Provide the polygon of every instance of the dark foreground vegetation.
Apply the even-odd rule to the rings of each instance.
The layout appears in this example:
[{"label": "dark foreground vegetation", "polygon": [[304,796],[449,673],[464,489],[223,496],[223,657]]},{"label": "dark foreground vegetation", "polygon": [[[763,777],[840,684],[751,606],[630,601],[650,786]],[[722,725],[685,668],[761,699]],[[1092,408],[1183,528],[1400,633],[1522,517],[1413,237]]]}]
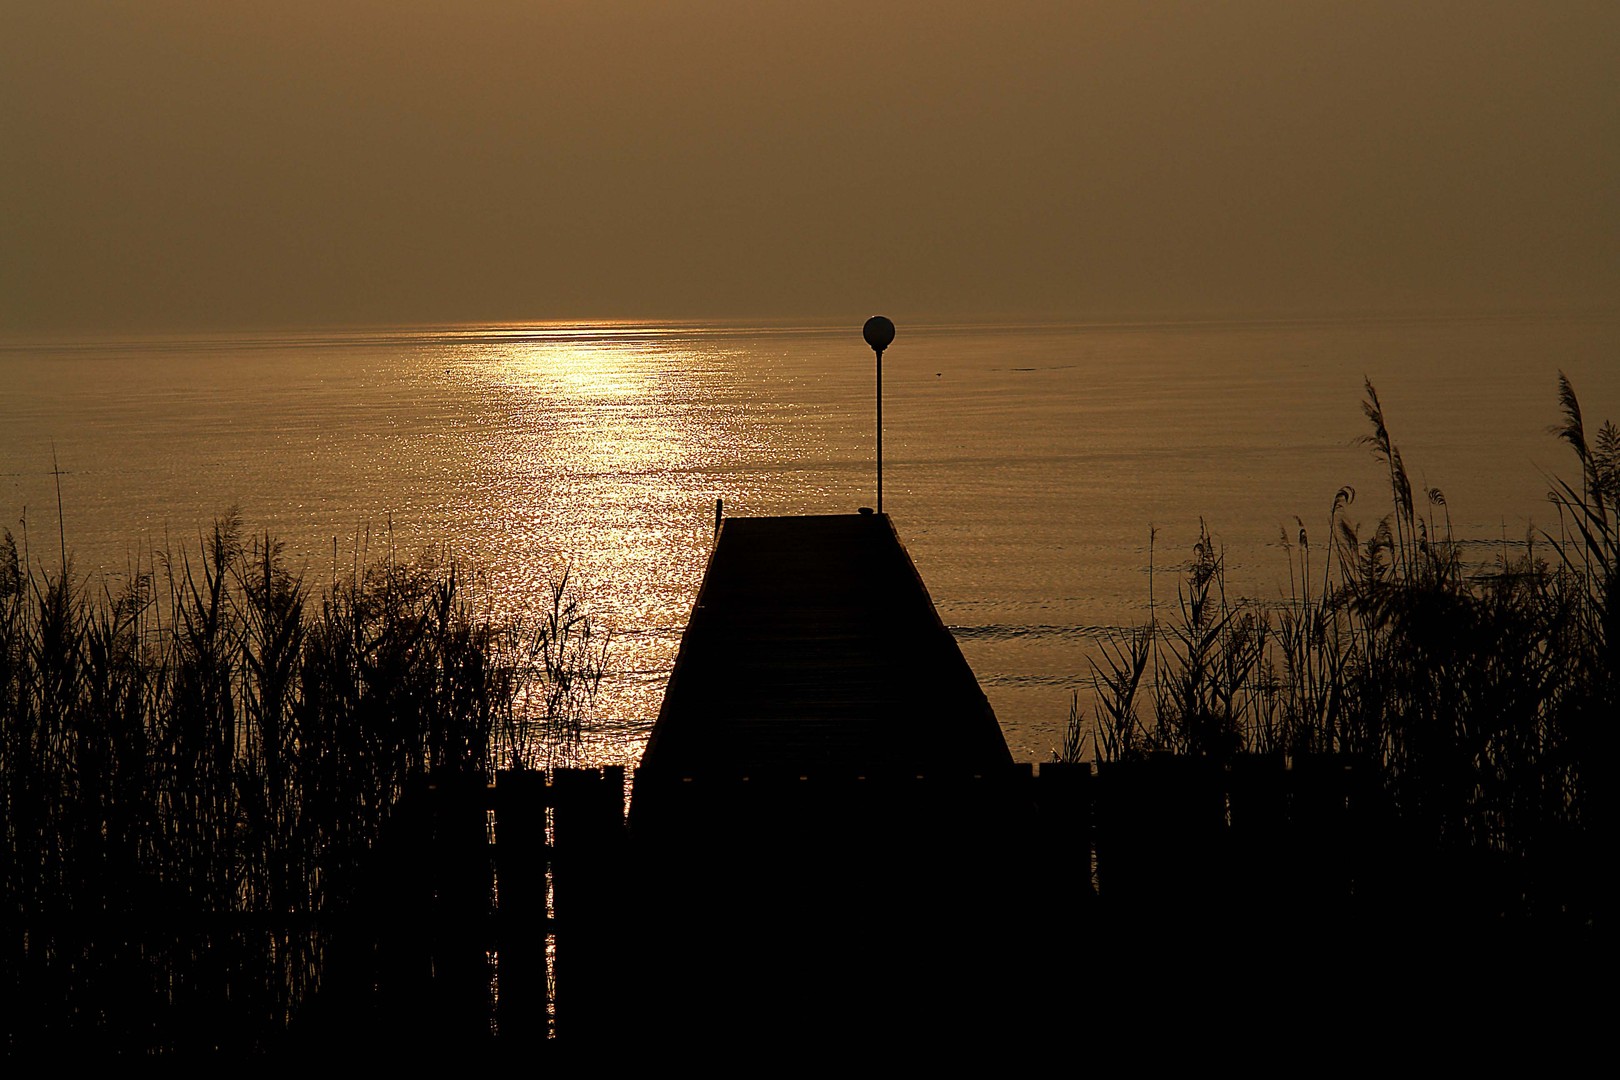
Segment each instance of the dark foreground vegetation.
[{"label": "dark foreground vegetation", "polygon": [[1342,488],[1333,499],[1326,542],[1312,546],[1305,524],[1281,537],[1290,558],[1291,595],[1278,605],[1231,598],[1226,594],[1221,551],[1203,527],[1171,612],[1107,644],[1093,671],[1096,716],[1085,716],[1076,700],[1060,761],[1094,755],[1104,766],[1172,756],[1220,763],[1260,754],[1304,760],[1335,754],[1373,775],[1404,840],[1444,866],[1493,867],[1488,876],[1513,883],[1492,893],[1493,916],[1588,926],[1597,915],[1594,891],[1609,796],[1602,751],[1617,716],[1616,647],[1620,618],[1616,579],[1620,502],[1620,433],[1608,422],[1589,440],[1576,394],[1560,376],[1563,423],[1552,432],[1572,448],[1580,469],[1578,482],[1552,481],[1556,525],[1471,563],[1453,537],[1445,498],[1439,489],[1415,492],[1370,382],[1363,408],[1372,430],[1363,441],[1388,471],[1390,506],[1368,534],[1347,516],[1357,493]]},{"label": "dark foreground vegetation", "polygon": [[66,568],[47,574],[7,532],[0,540],[0,966],[6,1005],[0,1029],[7,1052],[248,1049],[265,1046],[284,1032],[298,1006],[318,990],[337,915],[346,912],[393,807],[412,782],[538,764],[570,745],[601,671],[603,644],[564,577],[535,626],[501,622],[477,613],[465,574],[451,561],[360,566],[319,593],[288,568],[273,540],[246,540],[234,514],[217,524],[196,550],[132,574],[121,592],[91,595]]},{"label": "dark foreground vegetation", "polygon": [[[1294,591],[1275,606],[1227,598],[1218,546],[1203,533],[1173,611],[1113,643],[1096,669],[1097,716],[1075,714],[1061,758],[1098,757],[1099,775],[1077,764],[1003,777],[733,777],[685,794],[713,813],[715,839],[623,837],[622,780],[533,771],[566,761],[602,669],[602,643],[564,579],[529,627],[481,616],[455,564],[378,562],[316,589],[228,517],[194,551],[131,574],[123,591],[90,593],[65,566],[51,574],[8,534],[0,538],[0,1043],[6,1053],[308,1051],[339,1031],[374,1055],[380,1030],[401,1057],[427,1044],[417,1025],[439,1024],[452,1053],[489,1040],[491,1017],[523,1001],[554,1001],[559,1039],[568,1001],[583,1005],[575,1029],[617,1039],[626,1006],[672,1041],[771,1029],[893,1040],[923,1030],[946,1042],[1035,1018],[1045,1031],[1183,1030],[1199,1015],[1212,1035],[1294,1011],[1341,1037],[1363,1015],[1383,1027],[1428,1004],[1421,976],[1441,955],[1419,947],[1437,926],[1503,984],[1505,940],[1584,952],[1596,934],[1609,782],[1597,773],[1615,715],[1616,545],[1620,439],[1609,424],[1590,443],[1568,384],[1560,430],[1581,464],[1578,483],[1556,483],[1557,526],[1482,563],[1453,541],[1440,492],[1415,493],[1369,385],[1370,448],[1388,468],[1392,508],[1366,536],[1347,517],[1354,493],[1334,497],[1328,543],[1287,535]],[[516,938],[503,929],[498,964],[483,924],[495,905],[532,923],[528,976],[557,989],[519,985]],[[405,942],[391,998],[373,952],[357,958],[353,943],[378,940],[376,921]],[[577,832],[532,808],[573,786],[592,807]],[[1518,999],[1569,989],[1571,968],[1555,956]],[[1470,969],[1456,968],[1446,1006],[1476,1010]],[[1258,836],[1240,799],[1289,804]],[[452,1034],[435,993],[448,990],[469,1006]],[[1352,870],[1324,863],[1351,848],[1346,822],[1367,838]],[[529,1041],[549,1031],[544,1003],[521,1015]],[[528,839],[485,847],[489,804],[496,834],[522,827]],[[1426,886],[1463,880],[1490,888],[1453,887],[1417,912]]]}]

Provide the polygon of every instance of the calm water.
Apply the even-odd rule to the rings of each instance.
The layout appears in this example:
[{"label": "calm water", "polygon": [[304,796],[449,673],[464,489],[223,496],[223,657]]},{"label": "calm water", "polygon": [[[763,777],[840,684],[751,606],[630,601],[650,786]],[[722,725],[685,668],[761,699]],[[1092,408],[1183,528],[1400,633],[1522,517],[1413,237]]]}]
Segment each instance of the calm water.
[{"label": "calm water", "polygon": [[[234,503],[252,528],[273,533],[316,584],[364,553],[448,551],[484,571],[487,603],[498,612],[520,612],[567,566],[615,636],[594,756],[633,762],[646,736],[707,558],[716,497],[731,515],[843,513],[874,501],[872,361],[855,321],[840,328],[669,326],[489,327],[93,343],[0,344],[0,524],[28,537],[34,559],[54,569],[58,542],[52,451],[60,468],[64,531],[81,577],[117,576],[155,549],[194,549],[200,529]],[[1361,494],[1350,516],[1370,525],[1388,508],[1377,465],[1363,446],[1362,376],[1373,380],[1415,483],[1443,488],[1458,534],[1485,545],[1522,537],[1531,521],[1547,522],[1548,473],[1573,474],[1570,455],[1546,431],[1557,420],[1556,374],[1564,369],[1580,393],[1590,428],[1620,412],[1620,316],[1034,327],[901,327],[885,359],[885,506],[996,710],[1016,757],[1039,761],[1059,739],[1071,690],[1084,688],[1097,636],[1145,616],[1150,562],[1162,572],[1186,560],[1202,517],[1225,547],[1233,587],[1268,600],[1287,589],[1281,531],[1323,537],[1334,491],[1349,483]],[[1157,596],[1173,597],[1174,575],[1162,575]]]}]

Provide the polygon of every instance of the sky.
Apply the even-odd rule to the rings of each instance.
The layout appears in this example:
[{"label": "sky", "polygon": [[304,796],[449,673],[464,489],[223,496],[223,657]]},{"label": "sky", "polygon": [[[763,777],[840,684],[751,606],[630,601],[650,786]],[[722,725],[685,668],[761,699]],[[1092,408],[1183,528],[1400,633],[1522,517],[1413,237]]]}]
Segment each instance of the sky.
[{"label": "sky", "polygon": [[24,335],[533,320],[858,318],[877,310],[908,319],[1073,319],[1363,312],[1613,309],[1620,291],[1620,3],[1241,0],[1181,4],[1103,0],[893,3],[835,0],[285,0],[251,5],[202,0],[0,0],[0,333]]}]

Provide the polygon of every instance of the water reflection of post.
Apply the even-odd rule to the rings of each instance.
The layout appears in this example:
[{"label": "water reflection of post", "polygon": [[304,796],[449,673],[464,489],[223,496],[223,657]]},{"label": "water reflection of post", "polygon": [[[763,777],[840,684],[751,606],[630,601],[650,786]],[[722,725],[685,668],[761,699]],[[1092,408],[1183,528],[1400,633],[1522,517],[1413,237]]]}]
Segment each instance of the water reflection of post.
[{"label": "water reflection of post", "polygon": [[883,316],[873,316],[866,321],[863,328],[863,337],[876,354],[876,421],[877,513],[883,513],[882,486],[882,438],[883,434],[882,413],[882,354],[895,337],[895,327],[891,320]]}]

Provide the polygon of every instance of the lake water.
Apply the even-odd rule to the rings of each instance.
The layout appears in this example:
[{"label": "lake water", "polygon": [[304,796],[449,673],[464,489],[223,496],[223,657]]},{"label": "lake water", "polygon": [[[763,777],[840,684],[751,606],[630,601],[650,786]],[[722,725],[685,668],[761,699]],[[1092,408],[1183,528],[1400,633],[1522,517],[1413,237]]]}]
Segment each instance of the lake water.
[{"label": "lake water", "polygon": [[[195,549],[200,530],[234,504],[252,529],[277,536],[316,585],[364,554],[446,551],[480,569],[487,603],[499,614],[525,611],[566,566],[614,637],[591,757],[630,763],[639,757],[707,559],[717,497],[730,515],[847,513],[874,502],[873,360],[855,321],[840,327],[603,324],[418,328],[152,340],[0,343],[0,524],[28,540],[33,560],[55,569],[58,545],[55,461],[60,470],[63,532],[81,578],[117,577],[154,549]],[[1590,432],[1620,409],[1620,316],[1610,315],[1051,326],[914,326],[903,323],[884,360],[884,506],[997,712],[1016,758],[1041,761],[1060,740],[1071,691],[1084,690],[1099,637],[1146,617],[1150,565],[1163,603],[1204,519],[1225,550],[1232,589],[1267,600],[1287,591],[1282,532],[1324,537],[1333,493],[1348,483],[1360,494],[1349,515],[1369,527],[1388,509],[1387,486],[1361,437],[1364,375],[1375,384],[1414,483],[1443,489],[1457,534],[1485,553],[1549,521],[1549,473],[1574,477],[1573,456],[1546,431],[1559,420],[1556,373],[1566,371],[1581,396]]]}]

